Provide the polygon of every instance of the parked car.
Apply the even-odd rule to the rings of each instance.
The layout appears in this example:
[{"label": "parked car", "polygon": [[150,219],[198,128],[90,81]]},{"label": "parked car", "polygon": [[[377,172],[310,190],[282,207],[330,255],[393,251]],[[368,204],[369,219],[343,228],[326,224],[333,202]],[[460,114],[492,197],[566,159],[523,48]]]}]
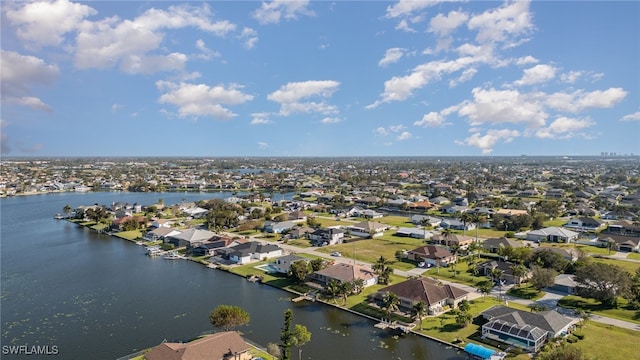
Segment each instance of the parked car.
[{"label": "parked car", "polygon": [[340,252],[333,252],[332,251],[331,256],[337,257],[341,257],[342,256]]}]

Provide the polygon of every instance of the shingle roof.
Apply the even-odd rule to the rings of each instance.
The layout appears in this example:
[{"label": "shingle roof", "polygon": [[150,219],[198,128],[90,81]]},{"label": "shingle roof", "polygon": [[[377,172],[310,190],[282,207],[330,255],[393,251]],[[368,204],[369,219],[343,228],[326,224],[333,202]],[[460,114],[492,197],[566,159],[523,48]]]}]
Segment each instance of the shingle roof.
[{"label": "shingle roof", "polygon": [[491,320],[498,319],[504,322],[509,322],[515,324],[522,325],[527,324],[550,332],[554,335],[563,329],[575,320],[563,316],[554,310],[546,311],[537,313],[515,309],[504,306],[495,306],[484,311],[482,315],[491,319]]},{"label": "shingle roof", "polygon": [[226,355],[238,353],[243,353],[249,351],[250,347],[236,331],[231,332],[223,332],[217,333],[186,343],[164,343],[157,346],[145,355],[145,359],[152,360],[194,360],[209,359],[220,360],[224,359]]},{"label": "shingle roof", "polygon": [[383,293],[390,292],[395,294],[399,297],[411,300],[413,302],[417,302],[422,301],[429,306],[437,303],[445,299],[458,299],[469,293],[462,289],[449,285],[439,285],[436,280],[428,278],[418,278],[416,279],[410,279],[406,281],[386,287],[379,291]]},{"label": "shingle roof", "polygon": [[343,263],[339,263],[334,265],[333,265],[315,272],[316,274],[324,276],[331,279],[335,279],[342,282],[349,282],[353,281],[357,279],[369,280],[375,278],[376,276],[372,269],[362,266]]},{"label": "shingle roof", "polygon": [[424,258],[435,259],[440,259],[449,257],[453,256],[452,253],[445,249],[444,247],[431,245],[426,245],[428,246],[423,246],[410,251],[412,253]]}]

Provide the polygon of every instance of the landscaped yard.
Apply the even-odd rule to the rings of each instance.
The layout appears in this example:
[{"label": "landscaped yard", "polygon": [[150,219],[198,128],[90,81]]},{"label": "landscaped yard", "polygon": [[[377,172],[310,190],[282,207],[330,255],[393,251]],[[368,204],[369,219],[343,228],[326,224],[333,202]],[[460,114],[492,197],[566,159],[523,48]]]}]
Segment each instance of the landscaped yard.
[{"label": "landscaped yard", "polygon": [[628,329],[625,329],[591,321],[590,321],[579,331],[585,334],[584,339],[579,341],[574,345],[581,349],[589,358],[601,360],[636,359],[640,353],[640,344],[638,340],[640,337],[640,332]]},{"label": "landscaped yard", "polygon": [[[609,308],[603,305],[598,301],[593,299],[572,295],[568,295],[559,300],[558,305],[567,308],[583,310],[587,312],[599,315],[637,323],[640,324],[640,311],[636,310],[626,309],[627,301],[622,298],[618,298],[618,308]],[[640,336],[640,331],[637,335]]]},{"label": "landscaped yard", "polygon": [[134,230],[130,231],[125,231],[114,233],[113,235],[117,237],[132,241],[136,239],[142,238],[142,234],[140,230]]},{"label": "landscaped yard", "polygon": [[464,284],[471,286],[476,286],[478,282],[484,281],[489,279],[485,276],[475,276],[468,271],[469,267],[468,263],[463,261],[458,261],[455,267],[456,273],[454,277],[454,267],[452,266],[436,268],[432,268],[428,270],[423,274],[426,276],[430,276],[436,278]]},{"label": "landscaped yard", "polygon": [[523,284],[518,287],[513,287],[508,290],[506,294],[512,296],[518,297],[519,298],[532,300],[536,300],[544,296],[544,292],[538,290],[533,287],[529,284]]},{"label": "landscaped yard", "polygon": [[640,260],[640,253],[629,253],[627,256],[628,259],[631,259]]},{"label": "landscaped yard", "polygon": [[640,263],[633,262],[622,260],[613,259],[605,258],[594,257],[593,260],[596,261],[602,262],[619,266],[622,268],[626,269],[629,273],[634,274],[637,269],[640,268]]}]

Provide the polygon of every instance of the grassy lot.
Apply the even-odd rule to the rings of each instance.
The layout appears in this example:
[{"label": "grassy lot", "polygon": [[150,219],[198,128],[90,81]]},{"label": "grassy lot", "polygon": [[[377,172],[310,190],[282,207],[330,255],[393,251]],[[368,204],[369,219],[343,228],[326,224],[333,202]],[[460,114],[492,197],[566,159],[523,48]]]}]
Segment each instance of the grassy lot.
[{"label": "grassy lot", "polygon": [[614,309],[603,306],[600,302],[596,300],[573,295],[568,295],[559,300],[558,305],[567,308],[584,310],[584,311],[599,315],[619,319],[640,324],[640,311],[627,308],[627,301],[622,298],[618,298],[619,307]]},{"label": "grassy lot", "polygon": [[430,276],[436,278],[464,284],[471,286],[476,286],[478,282],[484,281],[489,279],[485,276],[474,276],[472,273],[468,272],[469,266],[467,262],[458,261],[458,262],[455,268],[456,273],[454,277],[454,266],[442,267],[438,270],[437,268],[432,268],[428,270],[423,274],[426,276]]},{"label": "grassy lot", "polygon": [[518,297],[519,298],[532,300],[536,300],[542,297],[544,293],[536,289],[529,284],[524,284],[516,288],[515,286],[509,289],[506,294],[512,296]]},{"label": "grassy lot", "polygon": [[567,219],[565,218],[556,218],[552,220],[548,220],[543,223],[544,227],[559,227],[567,223]]},{"label": "grassy lot", "polygon": [[636,358],[640,352],[639,331],[630,330],[590,321],[579,331],[585,334],[585,338],[579,341],[574,345],[583,350],[586,355],[591,358],[601,360],[631,359]]},{"label": "grassy lot", "polygon": [[102,230],[109,227],[109,225],[103,223],[99,223],[92,226],[90,226],[90,229],[98,231]]},{"label": "grassy lot", "polygon": [[631,259],[640,260],[640,253],[629,253],[627,256],[628,259]]},{"label": "grassy lot", "polygon": [[[504,237],[507,232],[505,231],[501,231],[493,229],[478,229],[478,237],[481,238],[499,238]],[[474,230],[466,231],[466,235],[475,238],[476,234],[475,228]]]},{"label": "grassy lot", "polygon": [[375,222],[377,222],[393,226],[400,227],[415,227],[415,226],[410,220],[408,217],[400,216],[384,216],[384,217],[377,219],[375,219]]},{"label": "grassy lot", "polygon": [[332,226],[343,225],[345,226],[350,224],[350,222],[347,222],[338,220],[334,220],[320,217],[316,217],[315,220],[319,223],[322,228]]},{"label": "grassy lot", "polygon": [[136,239],[142,238],[142,232],[139,230],[134,230],[130,231],[125,231],[114,233],[114,236],[128,240],[132,241]]},{"label": "grassy lot", "polygon": [[593,260],[596,261],[602,262],[619,266],[622,268],[626,269],[629,273],[634,274],[637,269],[640,268],[640,263],[637,263],[623,260],[593,257]]},{"label": "grassy lot", "polygon": [[307,239],[289,239],[291,240],[287,240],[286,244],[298,247],[305,248],[311,247],[311,244],[309,240]]}]

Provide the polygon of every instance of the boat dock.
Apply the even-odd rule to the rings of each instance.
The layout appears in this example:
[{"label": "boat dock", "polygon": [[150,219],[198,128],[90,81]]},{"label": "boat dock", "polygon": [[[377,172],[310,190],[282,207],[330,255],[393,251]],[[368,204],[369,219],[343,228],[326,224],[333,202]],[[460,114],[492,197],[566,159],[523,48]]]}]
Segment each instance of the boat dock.
[{"label": "boat dock", "polygon": [[390,322],[388,321],[383,320],[373,326],[380,329],[387,329],[400,330],[404,332],[404,333],[408,333],[413,329],[414,325],[412,324],[407,325],[398,323],[397,321]]},{"label": "boat dock", "polygon": [[316,300],[316,293],[309,293],[309,292],[292,299],[292,302],[298,302],[303,300],[307,300],[313,302],[317,301]]}]

